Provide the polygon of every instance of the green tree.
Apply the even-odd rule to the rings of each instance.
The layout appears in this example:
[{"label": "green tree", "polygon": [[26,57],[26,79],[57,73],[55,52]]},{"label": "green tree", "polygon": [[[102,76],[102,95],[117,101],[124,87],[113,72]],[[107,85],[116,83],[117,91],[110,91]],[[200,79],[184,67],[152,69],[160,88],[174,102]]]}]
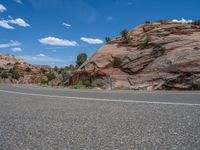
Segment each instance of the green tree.
[{"label": "green tree", "polygon": [[120,32],[120,33],[123,38],[126,38],[128,34],[128,30],[126,29],[125,29]]},{"label": "green tree", "polygon": [[77,56],[76,65],[78,67],[80,67],[87,59],[87,54],[85,53],[81,53]]},{"label": "green tree", "polygon": [[13,70],[11,77],[14,79],[18,80],[20,77],[20,75],[18,71]]},{"label": "green tree", "polygon": [[111,40],[111,38],[110,37],[106,37],[105,39],[107,44],[109,44]]}]

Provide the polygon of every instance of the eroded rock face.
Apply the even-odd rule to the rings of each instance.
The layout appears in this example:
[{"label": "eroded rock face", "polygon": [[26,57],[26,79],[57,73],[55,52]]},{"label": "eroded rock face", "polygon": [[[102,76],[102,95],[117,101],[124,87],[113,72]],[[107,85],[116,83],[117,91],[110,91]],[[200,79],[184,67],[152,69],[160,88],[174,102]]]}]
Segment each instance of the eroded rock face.
[{"label": "eroded rock face", "polygon": [[[182,24],[171,22],[153,23],[141,25],[130,31],[128,35],[131,39],[128,44],[124,42],[123,38],[119,38],[102,47],[86,62],[80,67],[71,79],[71,85],[79,80],[92,82],[97,85],[99,85],[95,83],[101,81],[101,87],[105,88],[124,89],[144,89],[153,90],[172,89],[185,90],[200,89],[200,27],[188,24]],[[141,49],[141,45],[148,36],[149,40]]]},{"label": "eroded rock face", "polygon": [[[40,81],[46,81],[48,80],[46,76],[44,76],[44,74],[50,72],[50,68],[45,68],[37,67],[33,65],[27,63],[22,59],[14,57],[16,56],[10,55],[0,55],[0,68],[1,68],[8,71],[11,69],[14,69],[21,74],[23,74],[18,81],[17,81],[13,79],[0,79],[0,83],[12,83],[29,84],[37,84],[42,82]],[[26,70],[28,67],[30,70],[31,71]]]}]

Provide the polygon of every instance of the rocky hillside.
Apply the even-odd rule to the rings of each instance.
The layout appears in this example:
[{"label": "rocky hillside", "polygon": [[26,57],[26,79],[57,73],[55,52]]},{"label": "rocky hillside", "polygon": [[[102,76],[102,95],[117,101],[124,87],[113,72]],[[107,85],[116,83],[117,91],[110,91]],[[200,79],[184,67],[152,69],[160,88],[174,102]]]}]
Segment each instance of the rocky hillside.
[{"label": "rocky hillside", "polygon": [[150,23],[146,23],[135,28],[127,33],[124,31],[121,36],[116,39],[111,41],[100,49],[86,62],[79,68],[71,79],[70,84],[74,84],[80,80],[87,84],[89,83],[103,88],[126,89],[139,89],[158,90],[167,89],[190,90],[194,89],[195,90],[200,89],[200,26],[196,25],[176,23],[169,21],[161,21],[163,22]]},{"label": "rocky hillside", "polygon": [[41,67],[37,67],[33,65],[27,63],[23,60],[15,57],[16,56],[10,55],[0,55],[0,83],[12,83],[31,84],[35,84],[47,81],[48,79],[45,75],[45,74],[50,72],[50,68]]}]

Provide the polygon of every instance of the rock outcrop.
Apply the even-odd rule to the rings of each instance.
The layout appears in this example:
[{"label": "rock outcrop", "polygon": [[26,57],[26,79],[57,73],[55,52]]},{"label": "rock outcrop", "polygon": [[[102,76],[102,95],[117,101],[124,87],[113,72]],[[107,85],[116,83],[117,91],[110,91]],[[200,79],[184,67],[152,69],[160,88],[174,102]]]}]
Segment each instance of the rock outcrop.
[{"label": "rock outcrop", "polygon": [[200,90],[200,26],[188,24],[183,24],[167,21],[166,22],[148,23],[141,25],[130,31],[126,36],[126,38],[120,37],[110,42],[101,48],[86,62],[78,69],[71,79],[70,84],[74,84],[81,79],[84,83],[89,82],[95,85],[103,88],[124,89],[136,89],[159,90],[165,89],[190,90]]},{"label": "rock outcrop", "polygon": [[0,55],[0,66],[1,70],[4,70],[8,72],[11,70],[14,70],[21,74],[21,76],[18,80],[10,79],[12,78],[2,79],[1,78],[0,83],[11,83],[28,84],[37,84],[43,82],[41,81],[46,81],[48,80],[46,76],[45,77],[45,73],[47,73],[51,71],[51,69],[47,67],[38,67],[27,63],[22,59],[14,57],[16,56],[10,55]]}]

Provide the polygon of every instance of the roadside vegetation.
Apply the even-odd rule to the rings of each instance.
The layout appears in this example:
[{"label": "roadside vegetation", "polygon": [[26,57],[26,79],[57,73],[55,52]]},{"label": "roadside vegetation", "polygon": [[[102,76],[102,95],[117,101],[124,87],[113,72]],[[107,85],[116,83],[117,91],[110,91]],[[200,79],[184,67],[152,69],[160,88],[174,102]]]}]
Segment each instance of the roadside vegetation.
[{"label": "roadside vegetation", "polygon": [[92,83],[83,83],[83,81],[81,81],[77,82],[74,86],[73,84],[72,88],[77,89],[90,89],[94,87]]},{"label": "roadside vegetation", "polygon": [[[71,65],[73,64],[64,67],[60,67],[56,66],[51,69],[51,71],[45,74],[44,75],[45,79],[41,81],[40,85],[45,86],[50,86],[54,85],[54,82],[60,82],[59,85],[64,86],[68,85],[69,80],[70,78],[79,67],[86,61],[87,61],[87,57],[88,57],[86,53],[81,53],[77,55],[76,64],[77,65]],[[85,88],[89,87],[89,85],[85,85],[81,82],[80,82],[75,85],[71,87],[74,88]]]},{"label": "roadside vegetation", "polygon": [[15,68],[15,67],[9,70],[6,70],[2,68],[0,68],[0,77],[1,79],[5,79],[9,78],[12,79],[19,80],[21,76],[22,78],[23,74],[20,74]]}]

